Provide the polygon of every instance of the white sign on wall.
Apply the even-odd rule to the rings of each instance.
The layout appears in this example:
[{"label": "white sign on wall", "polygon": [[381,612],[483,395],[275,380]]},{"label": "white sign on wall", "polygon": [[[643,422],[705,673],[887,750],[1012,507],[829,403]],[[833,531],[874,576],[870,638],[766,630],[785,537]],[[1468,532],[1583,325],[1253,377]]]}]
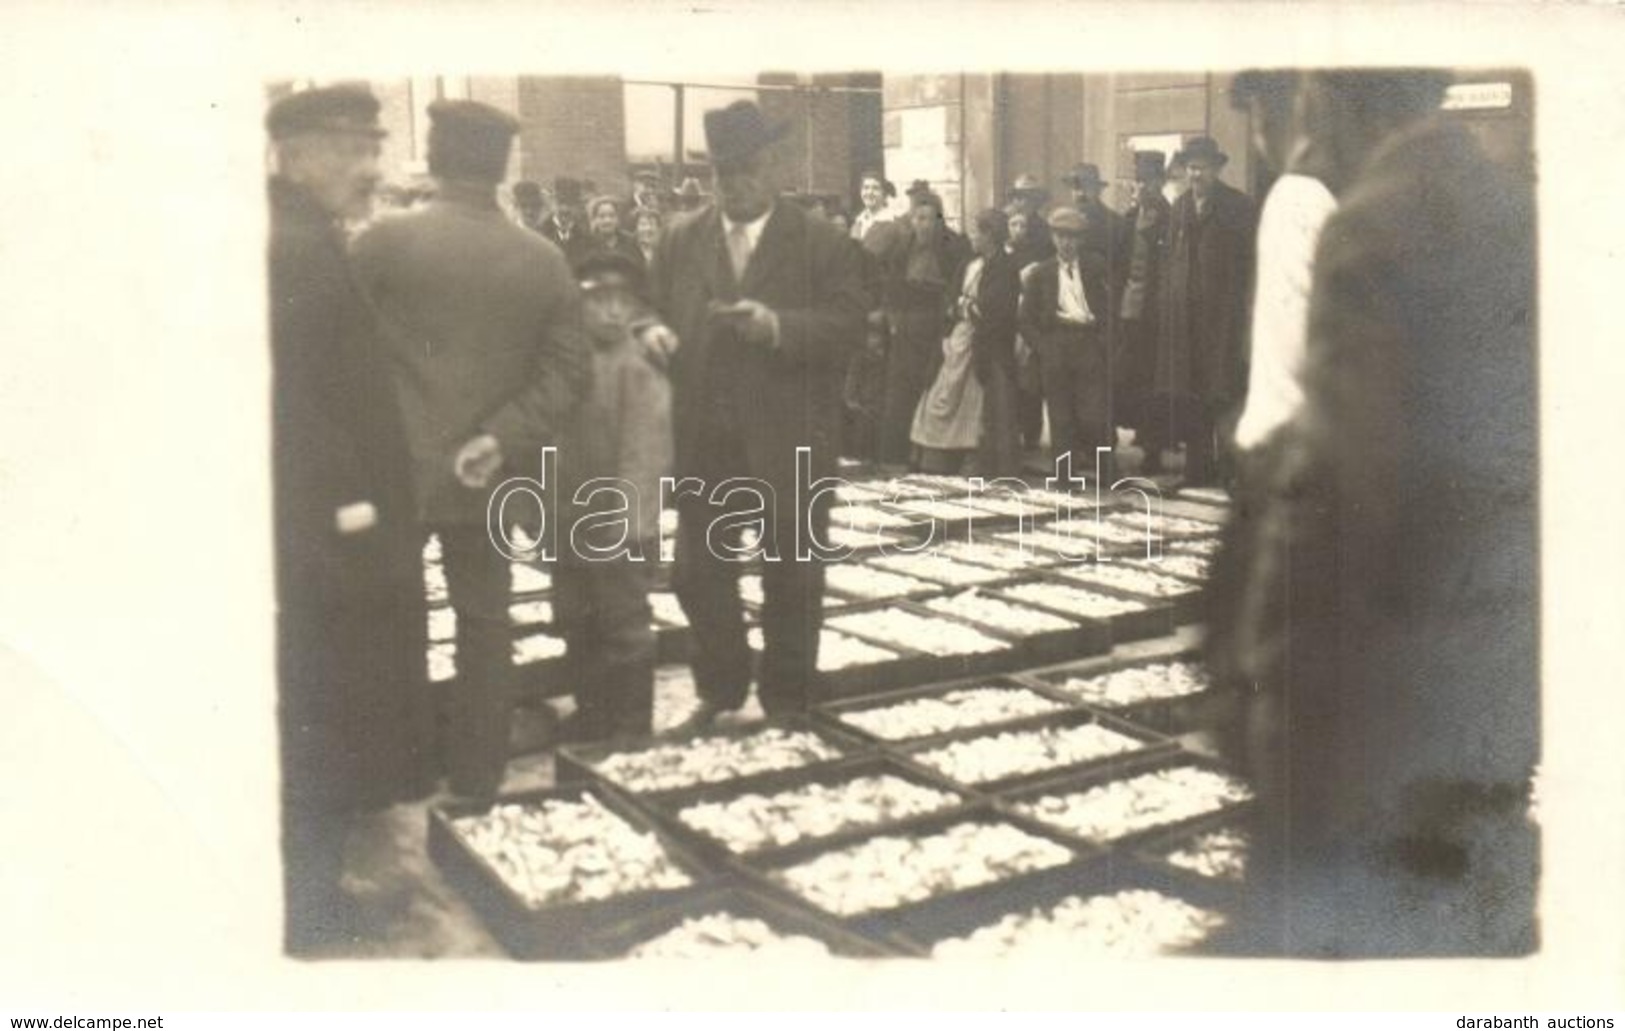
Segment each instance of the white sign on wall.
[{"label": "white sign on wall", "polygon": [[1492,82],[1488,83],[1463,83],[1449,87],[1441,107],[1445,110],[1487,110],[1511,108],[1513,96],[1512,84],[1508,82]]}]

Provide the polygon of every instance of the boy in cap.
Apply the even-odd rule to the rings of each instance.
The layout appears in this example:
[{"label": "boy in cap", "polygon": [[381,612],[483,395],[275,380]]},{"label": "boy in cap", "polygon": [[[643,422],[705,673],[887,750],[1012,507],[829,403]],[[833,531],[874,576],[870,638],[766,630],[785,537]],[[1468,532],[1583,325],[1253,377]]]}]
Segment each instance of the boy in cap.
[{"label": "boy in cap", "polygon": [[585,259],[577,270],[582,287],[584,320],[592,348],[592,388],[566,430],[557,454],[557,489],[548,493],[559,516],[559,558],[554,577],[555,617],[567,643],[567,661],[575,688],[576,712],[560,729],[564,740],[592,741],[615,737],[642,737],[651,734],[656,641],[648,598],[658,554],[661,479],[671,466],[670,389],[664,373],[649,363],[631,328],[645,313],[643,269],[627,255],[601,251]]},{"label": "boy in cap", "polygon": [[557,442],[587,386],[590,359],[582,327],[579,289],[559,248],[509,220],[497,205],[496,190],[505,173],[518,122],[497,108],[471,101],[437,101],[429,107],[428,167],[438,184],[437,196],[423,209],[377,224],[358,238],[353,250],[359,278],[383,317],[413,456],[417,508],[424,534],[438,534],[457,628],[456,657],[458,684],[450,696],[445,756],[450,791],[478,802],[493,799],[505,772],[514,675],[509,624],[510,567],[487,535],[487,506],[501,474],[536,476],[543,447]]}]

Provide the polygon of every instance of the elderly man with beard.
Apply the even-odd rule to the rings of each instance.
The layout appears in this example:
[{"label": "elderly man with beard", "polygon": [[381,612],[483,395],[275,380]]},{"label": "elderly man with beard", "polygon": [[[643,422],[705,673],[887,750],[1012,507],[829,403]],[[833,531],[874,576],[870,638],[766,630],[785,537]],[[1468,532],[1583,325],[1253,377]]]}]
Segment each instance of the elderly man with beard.
[{"label": "elderly man with beard", "polygon": [[354,285],[340,221],[365,217],[378,177],[380,103],[363,87],[341,86],[295,93],[272,106],[265,123],[274,146],[269,261],[273,393],[272,400],[285,947],[295,955],[351,940],[366,926],[363,908],[341,888],[344,843],[360,814],[426,795],[433,786],[427,759],[430,723],[424,662],[426,632],[421,562],[410,488],[410,457],[387,361],[371,307]]}]

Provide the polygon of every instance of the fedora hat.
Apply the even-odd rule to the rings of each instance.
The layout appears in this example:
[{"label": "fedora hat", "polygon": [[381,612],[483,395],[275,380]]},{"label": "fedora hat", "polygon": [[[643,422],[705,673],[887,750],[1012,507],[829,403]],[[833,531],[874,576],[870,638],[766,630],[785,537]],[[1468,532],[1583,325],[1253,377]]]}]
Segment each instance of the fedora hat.
[{"label": "fedora hat", "polygon": [[785,135],[789,128],[787,123],[769,121],[756,103],[746,100],[739,100],[722,109],[705,112],[704,127],[709,155],[714,166],[721,169],[740,164]]},{"label": "fedora hat", "polygon": [[1186,165],[1200,161],[1216,166],[1222,166],[1228,162],[1228,156],[1210,136],[1197,136],[1187,141],[1178,156]]},{"label": "fedora hat", "polygon": [[1134,173],[1136,181],[1143,182],[1164,178],[1166,173],[1166,157],[1162,151],[1135,151],[1134,156]]},{"label": "fedora hat", "polygon": [[1075,187],[1091,186],[1102,187],[1106,185],[1102,179],[1097,165],[1090,163],[1078,163],[1061,180],[1064,185]]}]

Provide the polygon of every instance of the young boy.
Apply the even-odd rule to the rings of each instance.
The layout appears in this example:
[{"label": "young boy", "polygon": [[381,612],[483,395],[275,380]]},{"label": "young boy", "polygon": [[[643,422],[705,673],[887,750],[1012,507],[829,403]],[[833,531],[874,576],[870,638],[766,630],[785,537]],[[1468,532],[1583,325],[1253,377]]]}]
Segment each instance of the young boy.
[{"label": "young boy", "polygon": [[629,326],[645,311],[642,270],[624,254],[604,253],[585,259],[576,271],[582,282],[584,322],[593,343],[592,388],[562,438],[557,455],[558,488],[548,491],[559,519],[554,613],[564,638],[578,711],[559,728],[563,740],[589,741],[651,734],[656,643],[648,597],[658,557],[660,478],[668,474],[672,456],[669,389],[664,373],[648,363]]}]

